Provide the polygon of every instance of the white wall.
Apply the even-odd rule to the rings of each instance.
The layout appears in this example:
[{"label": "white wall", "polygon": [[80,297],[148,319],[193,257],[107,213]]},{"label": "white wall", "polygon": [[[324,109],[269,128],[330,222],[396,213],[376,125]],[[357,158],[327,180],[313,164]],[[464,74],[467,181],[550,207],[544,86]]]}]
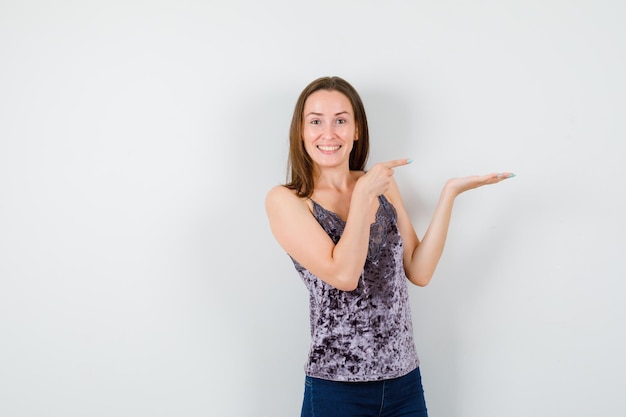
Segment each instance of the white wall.
[{"label": "white wall", "polygon": [[410,156],[416,161],[396,173],[419,234],[423,234],[442,185],[451,176],[511,170],[518,178],[459,197],[447,248],[432,285],[411,290],[417,342],[432,417],[623,416],[623,375],[626,369],[624,232],[626,65],[624,54],[626,7],[621,1],[330,1],[43,1],[1,0],[0,11],[0,416],[33,416],[296,416],[299,412],[308,339],[307,294],[294,269],[269,232],[262,203],[267,189],[284,180],[288,125],[297,95],[308,82],[321,75],[341,75],[356,86],[368,107],[373,142],[370,162]]}]

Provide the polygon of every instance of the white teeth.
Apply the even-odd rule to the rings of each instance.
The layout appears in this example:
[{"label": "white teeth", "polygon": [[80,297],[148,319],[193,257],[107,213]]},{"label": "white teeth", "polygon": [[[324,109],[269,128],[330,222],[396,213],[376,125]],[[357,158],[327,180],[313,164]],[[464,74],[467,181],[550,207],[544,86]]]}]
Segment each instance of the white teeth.
[{"label": "white teeth", "polygon": [[339,149],[340,147],[339,145],[331,146],[329,146],[319,145],[318,148],[319,149],[323,151],[335,151]]}]

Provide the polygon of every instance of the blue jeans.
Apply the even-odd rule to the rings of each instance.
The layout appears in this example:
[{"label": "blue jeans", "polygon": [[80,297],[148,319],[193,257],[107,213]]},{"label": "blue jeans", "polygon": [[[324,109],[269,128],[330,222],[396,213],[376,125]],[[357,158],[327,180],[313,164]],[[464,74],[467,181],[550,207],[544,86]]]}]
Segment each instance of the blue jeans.
[{"label": "blue jeans", "polygon": [[427,412],[419,367],[408,374],[398,378],[373,382],[341,382],[324,380],[307,376],[305,380],[305,390],[301,417],[395,417],[400,416],[427,417]]}]

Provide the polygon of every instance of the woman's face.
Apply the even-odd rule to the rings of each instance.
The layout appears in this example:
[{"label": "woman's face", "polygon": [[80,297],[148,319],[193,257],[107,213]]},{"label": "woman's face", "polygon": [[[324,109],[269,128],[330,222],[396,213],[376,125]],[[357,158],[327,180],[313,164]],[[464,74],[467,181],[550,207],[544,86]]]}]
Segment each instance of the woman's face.
[{"label": "woman's face", "polygon": [[357,134],[352,105],[345,95],[337,91],[320,90],[311,94],[307,99],[304,106],[303,119],[302,139],[307,152],[315,164],[321,167],[335,167],[344,164],[349,165],[349,157]]}]

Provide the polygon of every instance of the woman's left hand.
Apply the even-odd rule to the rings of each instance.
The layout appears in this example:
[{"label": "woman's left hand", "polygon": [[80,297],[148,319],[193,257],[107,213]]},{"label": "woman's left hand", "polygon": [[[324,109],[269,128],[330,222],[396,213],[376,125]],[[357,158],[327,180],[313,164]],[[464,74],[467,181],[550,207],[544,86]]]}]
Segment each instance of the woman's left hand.
[{"label": "woman's left hand", "polygon": [[485,175],[477,175],[460,178],[454,178],[449,180],[446,184],[445,188],[450,191],[456,196],[466,191],[486,185],[495,184],[507,179],[515,176],[515,174],[508,172],[501,173],[493,173]]}]

